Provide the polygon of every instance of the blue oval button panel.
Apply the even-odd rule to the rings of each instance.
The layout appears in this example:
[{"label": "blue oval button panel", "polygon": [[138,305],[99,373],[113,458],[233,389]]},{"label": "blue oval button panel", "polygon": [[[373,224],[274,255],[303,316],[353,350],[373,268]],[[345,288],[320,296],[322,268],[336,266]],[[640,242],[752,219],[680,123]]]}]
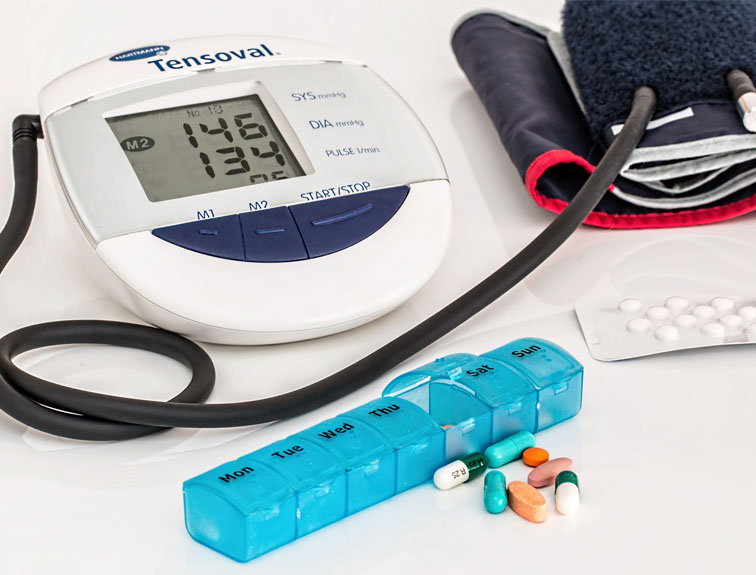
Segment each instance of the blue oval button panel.
[{"label": "blue oval button panel", "polygon": [[363,240],[381,228],[398,210],[406,198],[409,190],[408,186],[399,186],[335,198],[204,220],[154,229],[152,234],[176,245],[204,254],[228,259],[258,262],[285,262],[323,256],[342,250]]}]

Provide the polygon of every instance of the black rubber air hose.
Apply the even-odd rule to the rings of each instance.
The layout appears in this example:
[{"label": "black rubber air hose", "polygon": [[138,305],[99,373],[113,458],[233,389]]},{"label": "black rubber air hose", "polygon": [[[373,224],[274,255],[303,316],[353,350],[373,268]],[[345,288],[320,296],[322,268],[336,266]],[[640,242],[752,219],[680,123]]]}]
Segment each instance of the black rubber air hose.
[{"label": "black rubber air hose", "polygon": [[[0,409],[25,424],[55,435],[88,440],[113,440],[137,437],[169,427],[215,428],[258,424],[296,416],[327,404],[366,385],[426,347],[470,318],[514,287],[553,253],[580,225],[604,195],[641,139],[655,108],[656,97],[652,89],[643,86],[635,92],[631,111],[624,126],[594,171],[565,210],[540,234],[508,262],[472,289],[415,327],[348,367],[315,383],[278,396],[245,402],[221,404],[202,404],[212,391],[216,374],[211,359],[198,345],[182,337],[163,330],[129,323],[76,320],[33,325],[15,331],[0,339]],[[54,345],[94,343],[138,348],[171,357],[191,367],[193,376],[187,388],[168,402],[126,398],[73,389],[35,377],[15,366],[12,359],[23,352]],[[0,273],[24,239],[32,218],[37,188],[37,139],[43,136],[38,116],[20,116],[13,124],[13,151],[15,190],[8,221],[0,234]]]}]

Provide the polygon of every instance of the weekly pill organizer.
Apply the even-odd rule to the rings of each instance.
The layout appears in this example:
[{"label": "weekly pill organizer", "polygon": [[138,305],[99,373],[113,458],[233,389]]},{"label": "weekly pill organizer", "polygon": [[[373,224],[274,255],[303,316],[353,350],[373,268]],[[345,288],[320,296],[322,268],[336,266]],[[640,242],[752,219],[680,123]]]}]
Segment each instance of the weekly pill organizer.
[{"label": "weekly pill organizer", "polygon": [[550,341],[526,337],[479,356],[463,353],[446,356],[393,379],[383,391],[382,397],[186,481],[183,488],[186,528],[194,539],[240,562],[249,560],[431,479],[437,468],[472,452],[482,452],[487,446],[520,431],[538,432],[575,416],[582,405],[583,368],[570,354]]},{"label": "weekly pill organizer", "polygon": [[189,39],[134,49],[86,64],[54,80],[40,94],[41,117],[49,150],[73,227],[95,276],[120,303],[148,322],[202,341],[243,344],[273,343],[321,336],[363,324],[393,309],[413,294],[435,271],[447,247],[450,224],[449,186],[444,166],[428,133],[405,102],[370,69],[329,49],[288,38],[226,36]]}]

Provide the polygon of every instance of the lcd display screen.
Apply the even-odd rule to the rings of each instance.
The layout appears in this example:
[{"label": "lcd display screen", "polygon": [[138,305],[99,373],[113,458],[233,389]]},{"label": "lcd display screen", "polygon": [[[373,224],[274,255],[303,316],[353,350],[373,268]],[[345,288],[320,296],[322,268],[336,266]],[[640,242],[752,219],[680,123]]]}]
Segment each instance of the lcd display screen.
[{"label": "lcd display screen", "polygon": [[258,95],[252,94],[243,97],[150,111],[142,113],[106,118],[137,176],[149,201],[157,202],[306,175],[303,169]]}]

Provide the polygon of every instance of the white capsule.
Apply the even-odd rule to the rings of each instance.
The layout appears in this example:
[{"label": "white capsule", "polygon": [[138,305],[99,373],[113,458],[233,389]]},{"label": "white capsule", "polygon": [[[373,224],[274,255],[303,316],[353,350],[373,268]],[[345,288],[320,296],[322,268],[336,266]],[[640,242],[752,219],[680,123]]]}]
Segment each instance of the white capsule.
[{"label": "white capsule", "polygon": [[646,313],[647,317],[653,320],[663,320],[667,319],[670,315],[670,310],[664,307],[658,306],[653,306],[648,309]]},{"label": "white capsule", "polygon": [[680,312],[686,309],[689,305],[688,300],[678,296],[672,296],[667,299],[664,306],[674,312]]},{"label": "white capsule", "polygon": [[621,301],[618,307],[619,311],[626,313],[636,313],[642,309],[643,305],[641,301],[637,299],[633,298],[628,298]]},{"label": "white capsule", "polygon": [[692,310],[692,314],[700,321],[704,322],[710,320],[716,315],[716,311],[713,307],[705,305],[699,305]]},{"label": "white capsule", "polygon": [[645,318],[635,318],[627,323],[626,329],[632,333],[644,333],[650,329],[650,321]]},{"label": "white capsule", "polygon": [[701,331],[703,334],[712,338],[724,338],[725,334],[725,327],[721,323],[717,322],[711,322],[713,323],[708,323],[702,326]]},{"label": "white capsule", "polygon": [[696,317],[690,314],[681,314],[674,319],[674,323],[678,328],[683,329],[690,329],[696,326],[697,322]]},{"label": "white capsule", "polygon": [[434,473],[433,480],[434,484],[438,489],[447,490],[457,486],[465,482],[469,479],[469,475],[467,467],[464,462],[460,460],[456,460],[440,468]]},{"label": "white capsule", "polygon": [[570,482],[563,482],[556,489],[556,507],[559,512],[564,515],[572,515],[578,511],[580,498],[580,494],[578,486]]},{"label": "white capsule", "polygon": [[716,310],[721,313],[730,312],[734,307],[734,302],[732,299],[725,297],[717,297],[711,300],[710,305]]}]

